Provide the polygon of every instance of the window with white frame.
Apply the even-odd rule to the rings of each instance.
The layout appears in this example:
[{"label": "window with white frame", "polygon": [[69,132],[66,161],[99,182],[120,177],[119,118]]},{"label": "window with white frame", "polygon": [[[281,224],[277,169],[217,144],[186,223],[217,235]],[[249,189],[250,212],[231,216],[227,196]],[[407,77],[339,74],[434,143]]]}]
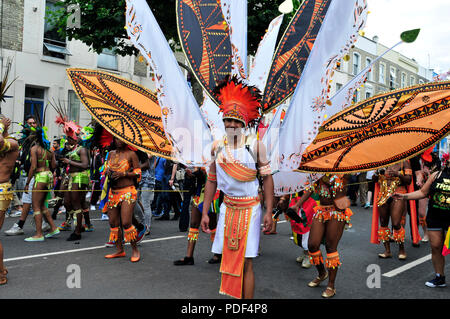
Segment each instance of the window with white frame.
[{"label": "window with white frame", "polygon": [[97,66],[97,67],[112,70],[118,70],[118,63],[116,54],[115,54],[113,49],[103,49],[102,53],[98,55]]},{"label": "window with white frame", "polygon": [[[372,71],[371,69],[369,73],[368,71],[367,78],[368,81],[372,81],[373,80],[373,76]],[[367,67],[372,63],[372,59],[370,58],[366,58],[366,67]]]},{"label": "window with white frame", "polygon": [[68,92],[69,110],[68,109],[69,120],[71,120],[77,123],[79,122],[80,116],[80,106],[81,106],[79,98],[73,90],[69,90]]},{"label": "window with white frame", "polygon": [[391,90],[394,89],[395,89],[396,81],[396,69],[394,67],[390,67],[389,80],[389,85]]},{"label": "window with white frame", "polygon": [[340,91],[340,89],[341,89],[343,85],[339,83],[336,83],[336,92]]},{"label": "window with white frame", "polygon": [[353,102],[356,103],[359,101],[360,101],[360,92],[359,90],[355,90],[353,97]]},{"label": "window with white frame", "polygon": [[402,72],[401,75],[401,87],[404,88],[407,86],[407,77],[406,73]]},{"label": "window with white frame", "polygon": [[353,75],[357,75],[360,71],[361,63],[361,58],[359,54],[355,52],[354,54],[353,52]]},{"label": "window with white frame", "polygon": [[412,86],[416,84],[416,78],[414,76],[410,76],[410,86]]},{"label": "window with white frame", "polygon": [[67,48],[66,38],[61,36],[57,31],[57,28],[48,21],[49,16],[55,11],[60,10],[60,6],[55,3],[57,2],[48,0],[44,3],[46,4],[45,9],[44,27],[43,50],[43,55],[46,56],[55,58],[65,60],[67,55],[72,55]]},{"label": "window with white frame", "polygon": [[419,84],[424,84],[425,82],[421,79],[419,79]]},{"label": "window with white frame", "polygon": [[365,87],[365,99],[367,99],[373,96],[373,89],[372,85],[368,84]]},{"label": "window with white frame", "polygon": [[380,63],[379,66],[379,82],[384,84],[386,83],[385,80],[385,76],[386,66],[384,64]]}]

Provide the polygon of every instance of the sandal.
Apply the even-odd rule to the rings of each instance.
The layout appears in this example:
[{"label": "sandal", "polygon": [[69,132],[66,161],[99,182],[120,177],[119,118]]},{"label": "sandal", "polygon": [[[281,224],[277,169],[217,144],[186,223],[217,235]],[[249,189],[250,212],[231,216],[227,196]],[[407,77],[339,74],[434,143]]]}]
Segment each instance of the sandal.
[{"label": "sandal", "polygon": [[136,257],[131,257],[130,260],[132,262],[139,262],[140,260],[140,252],[139,255]]},{"label": "sandal", "polygon": [[322,297],[325,298],[329,298],[333,297],[336,293],[336,289],[335,288],[327,287],[325,291],[322,293]]},{"label": "sandal", "polygon": [[328,278],[328,273],[326,273],[324,277],[317,276],[315,279],[308,283],[308,286],[313,288],[319,286],[321,282]]},{"label": "sandal", "polygon": [[7,279],[5,271],[2,271],[2,273],[0,273],[0,285],[5,285],[7,283]]},{"label": "sandal", "polygon": [[219,256],[215,255],[209,260],[208,259],[208,263],[211,264],[216,264],[221,262],[221,260],[222,256],[220,254]]},{"label": "sandal", "polygon": [[378,257],[383,259],[392,258],[392,254],[391,254],[382,253],[378,254]]},{"label": "sandal", "polygon": [[399,254],[398,257],[399,260],[406,260],[407,256],[406,254]]},{"label": "sandal", "polygon": [[125,257],[126,255],[126,254],[123,250],[123,252],[111,254],[105,256],[105,258],[109,259],[116,258]]},{"label": "sandal", "polygon": [[183,259],[177,260],[173,262],[175,266],[190,265],[194,265],[194,258],[192,257],[184,257]]}]

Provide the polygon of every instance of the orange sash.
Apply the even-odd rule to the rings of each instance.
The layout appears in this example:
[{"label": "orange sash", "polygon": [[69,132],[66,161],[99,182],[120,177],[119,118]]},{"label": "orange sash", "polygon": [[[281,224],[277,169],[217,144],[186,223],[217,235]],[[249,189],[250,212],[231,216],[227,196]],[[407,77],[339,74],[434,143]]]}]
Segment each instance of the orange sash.
[{"label": "orange sash", "polygon": [[218,156],[218,162],[222,169],[229,175],[235,179],[241,182],[250,182],[255,180],[257,176],[257,170],[249,168],[244,165],[235,159],[233,157],[227,146],[226,148],[225,146],[226,156],[223,155],[223,152],[220,152]]},{"label": "orange sash", "polygon": [[[418,229],[417,218],[417,213],[416,202],[415,200],[411,200],[409,201],[410,205],[410,210],[411,216],[410,214],[411,221],[410,219],[412,234],[413,242],[414,244],[418,244],[421,239]],[[414,192],[414,181],[412,180],[410,184],[408,186],[408,193]]]},{"label": "orange sash", "polygon": [[236,298],[242,298],[243,274],[248,231],[251,219],[252,208],[259,203],[259,197],[230,197],[225,195],[224,202],[226,209],[225,216],[224,239],[221,266],[220,271],[222,274],[220,293]]}]

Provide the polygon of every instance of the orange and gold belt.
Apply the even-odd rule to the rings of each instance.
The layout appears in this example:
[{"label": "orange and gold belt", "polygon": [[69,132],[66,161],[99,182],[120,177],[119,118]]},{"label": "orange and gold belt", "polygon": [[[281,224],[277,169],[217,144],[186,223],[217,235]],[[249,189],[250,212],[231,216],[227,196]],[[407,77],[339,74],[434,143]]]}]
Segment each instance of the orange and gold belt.
[{"label": "orange and gold belt", "polygon": [[13,190],[12,185],[9,181],[5,183],[1,183],[0,186],[0,211],[5,211],[9,208],[11,200],[13,200]]},{"label": "orange and gold belt", "polygon": [[125,201],[130,204],[136,202],[137,200],[137,191],[134,185],[122,188],[118,189],[111,189],[109,193],[107,207],[108,205],[108,209],[111,209],[118,206],[121,202]]},{"label": "orange and gold belt", "polygon": [[333,218],[339,221],[343,221],[349,225],[350,228],[351,226],[350,219],[353,214],[351,210],[351,209],[348,208],[344,210],[343,211],[338,209],[333,205],[325,206],[323,205],[319,205],[314,207],[314,214],[313,218],[319,220],[319,221],[324,223],[332,219]]},{"label": "orange and gold belt", "polygon": [[225,195],[223,203],[225,204],[226,208],[225,216],[224,243],[222,259],[220,270],[222,274],[220,293],[228,295],[235,298],[242,298],[243,271],[245,258],[245,254],[247,242],[247,238],[251,217],[253,207],[259,204],[259,197],[233,197]]}]

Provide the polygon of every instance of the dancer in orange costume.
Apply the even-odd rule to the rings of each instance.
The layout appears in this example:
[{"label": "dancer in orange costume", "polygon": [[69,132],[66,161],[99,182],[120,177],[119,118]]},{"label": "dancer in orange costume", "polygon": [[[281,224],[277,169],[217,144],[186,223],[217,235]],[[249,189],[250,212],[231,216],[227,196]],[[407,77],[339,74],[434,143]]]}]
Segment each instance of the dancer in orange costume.
[{"label": "dancer in orange costume", "polygon": [[111,229],[109,241],[115,242],[117,250],[115,254],[109,254],[104,257],[108,259],[127,256],[123,248],[121,225],[123,228],[123,236],[126,242],[130,242],[132,250],[131,262],[138,262],[140,259],[140,253],[137,247],[136,241],[137,237],[137,230],[132,224],[132,218],[134,209],[137,199],[137,192],[135,186],[135,180],[139,181],[141,177],[141,171],[138,158],[135,152],[129,149],[126,143],[114,137],[114,144],[116,149],[110,152],[108,159],[105,164],[105,173],[108,179],[105,183],[109,183],[110,189],[108,193],[108,200],[107,205],[109,220]]},{"label": "dancer in orange costume", "polygon": [[[346,178],[336,175],[326,175],[312,185],[310,189],[305,191],[301,198],[292,208],[296,213],[313,193],[318,193],[321,205],[314,207],[314,214],[308,241],[308,247],[311,264],[315,265],[319,275],[307,285],[310,287],[318,287],[320,283],[328,278],[328,286],[322,294],[323,298],[332,298],[336,293],[335,284],[335,280],[339,266],[341,265],[340,258],[337,248],[346,224],[350,225],[350,218],[353,214],[349,208],[350,202],[346,195],[346,186],[347,182]],[[319,246],[324,238],[327,253],[325,263]]]}]

